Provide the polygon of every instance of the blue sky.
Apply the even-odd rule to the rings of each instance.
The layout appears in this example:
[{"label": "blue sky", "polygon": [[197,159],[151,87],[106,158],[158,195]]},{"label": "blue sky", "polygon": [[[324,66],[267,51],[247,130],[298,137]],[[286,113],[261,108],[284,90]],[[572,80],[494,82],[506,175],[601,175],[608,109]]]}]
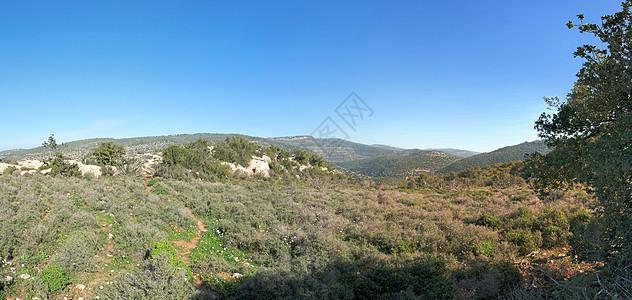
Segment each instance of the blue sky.
[{"label": "blue sky", "polygon": [[[204,1],[61,1],[1,1],[0,6],[0,106],[3,122],[0,132],[0,150],[38,146],[53,132],[59,142],[98,137],[128,137],[202,132],[237,133],[262,137],[308,135],[329,116],[346,130],[351,141],[411,148],[450,147],[484,152],[538,138],[532,124],[546,108],[542,96],[566,96],[582,63],[571,54],[579,44],[595,42],[594,38],[566,28],[565,23],[584,12],[588,21],[597,22],[600,16],[618,11],[620,1]],[[353,131],[333,111],[354,90],[375,113],[358,121]]]}]

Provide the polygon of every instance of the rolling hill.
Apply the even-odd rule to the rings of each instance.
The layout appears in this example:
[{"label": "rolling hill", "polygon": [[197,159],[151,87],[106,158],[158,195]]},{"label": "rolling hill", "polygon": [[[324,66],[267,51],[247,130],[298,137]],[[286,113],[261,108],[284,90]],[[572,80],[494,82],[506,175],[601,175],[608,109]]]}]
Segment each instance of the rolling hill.
[{"label": "rolling hill", "polygon": [[545,154],[551,151],[541,139],[533,142],[525,142],[517,145],[505,147],[489,152],[475,155],[456,161],[438,170],[437,172],[442,174],[451,172],[460,171],[471,167],[484,166],[505,162],[515,161],[524,159],[526,154],[531,154],[537,152]]},{"label": "rolling hill", "polygon": [[382,156],[374,158],[339,163],[337,164],[351,171],[364,175],[374,177],[397,177],[401,178],[409,176],[416,176],[422,173],[433,173],[442,168],[460,159],[453,155],[437,151],[418,151],[412,154],[403,156],[393,155]]}]

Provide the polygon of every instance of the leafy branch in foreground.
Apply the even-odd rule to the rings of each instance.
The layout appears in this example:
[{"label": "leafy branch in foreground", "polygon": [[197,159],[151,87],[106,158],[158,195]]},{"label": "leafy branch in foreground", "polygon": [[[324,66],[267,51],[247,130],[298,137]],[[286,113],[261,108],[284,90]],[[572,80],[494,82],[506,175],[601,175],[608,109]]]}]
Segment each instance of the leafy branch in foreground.
[{"label": "leafy branch in foreground", "polygon": [[578,28],[581,33],[589,33],[595,36],[605,45],[603,49],[593,45],[585,45],[578,47],[574,55],[585,60],[577,75],[577,80],[564,102],[554,98],[544,98],[557,112],[551,115],[543,113],[537,121],[535,127],[539,133],[554,150],[546,156],[532,156],[532,162],[537,162],[536,175],[536,184],[540,189],[563,186],[575,182],[583,183],[590,187],[597,197],[601,208],[601,220],[605,228],[605,242],[601,247],[607,251],[611,267],[628,266],[632,263],[632,189],[632,88],[632,14],[630,10],[632,1],[628,0],[622,3],[622,10],[614,14],[603,16],[601,24],[584,23],[584,16],[579,14],[579,25],[572,22],[567,23],[569,28]]}]

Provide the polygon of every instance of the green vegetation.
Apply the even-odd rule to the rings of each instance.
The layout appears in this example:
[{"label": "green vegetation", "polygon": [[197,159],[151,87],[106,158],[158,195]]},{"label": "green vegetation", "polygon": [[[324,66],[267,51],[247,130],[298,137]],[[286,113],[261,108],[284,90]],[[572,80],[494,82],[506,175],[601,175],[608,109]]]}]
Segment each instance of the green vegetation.
[{"label": "green vegetation", "polygon": [[482,167],[507,162],[524,160],[526,156],[534,153],[547,154],[550,150],[545,143],[546,142],[540,140],[540,141],[527,142],[498,149],[491,152],[474,155],[454,162],[444,167],[437,172],[443,174],[451,172],[456,172],[475,167]]},{"label": "green vegetation", "polygon": [[[171,145],[162,150],[163,162],[156,170],[156,175],[165,178],[176,178],[180,179],[197,178],[213,181],[225,181],[234,177],[243,179],[249,177],[242,172],[247,172],[254,157],[271,160],[268,164],[270,171],[266,173],[259,171],[255,174],[267,178],[274,176],[287,179],[298,176],[309,177],[326,175],[340,178],[344,176],[327,171],[331,166],[325,162],[323,158],[313,153],[299,149],[295,150],[293,155],[288,151],[274,145],[263,147],[252,142],[243,137],[228,137],[225,141],[213,144],[209,141],[203,140],[188,143],[182,146]],[[227,163],[235,164],[245,168],[239,169],[231,174],[231,170]]]},{"label": "green vegetation", "polygon": [[[0,269],[0,275],[16,277],[27,272],[35,279],[17,279],[3,287],[2,296],[47,297],[61,293],[107,298],[126,297],[180,298],[211,297],[210,292],[221,298],[408,298],[413,297],[445,299],[502,296],[516,288],[525,280],[519,271],[526,272],[544,280],[548,277],[512,263],[522,260],[534,250],[571,253],[563,248],[582,243],[581,234],[590,218],[590,197],[576,191],[565,193],[553,199],[539,199],[520,176],[517,163],[472,170],[452,178],[427,175],[401,183],[398,189],[372,189],[321,173],[302,173],[307,179],[296,179],[293,173],[279,179],[231,180],[225,183],[199,180],[157,177],[145,182],[143,178],[124,176],[94,178],[89,180],[67,177],[29,176],[3,176],[0,181],[0,215],[9,216],[0,225],[0,257],[7,262]],[[178,148],[186,154],[168,159],[170,166],[185,163],[201,149],[210,154],[204,141]],[[286,151],[271,147],[262,151],[291,162]],[[510,179],[500,187],[484,184],[501,174]],[[67,287],[69,282],[90,287],[81,292]],[[44,268],[60,268],[64,271],[44,273]],[[205,231],[198,231],[197,220],[204,224]],[[554,275],[556,280],[563,281],[568,275]],[[494,214],[481,215],[481,207]],[[538,262],[541,269],[551,264]],[[59,278],[46,275],[52,273],[61,274]]]},{"label": "green vegetation", "polygon": [[351,171],[364,175],[374,177],[396,177],[401,178],[409,176],[416,176],[422,173],[432,173],[460,159],[455,156],[441,152],[435,151],[419,151],[410,155],[402,156],[392,155],[362,160],[338,163],[343,167]]},{"label": "green vegetation", "polygon": [[257,155],[261,147],[240,136],[226,138],[226,141],[217,144],[213,150],[213,155],[216,159],[227,162],[236,163],[243,166],[248,166],[253,156]]},{"label": "green vegetation", "polygon": [[[543,114],[535,125],[553,152],[531,155],[528,161],[514,161],[542,144],[528,143],[469,159],[485,164],[441,175],[421,174],[398,180],[384,178],[355,182],[329,171],[324,158],[310,152],[254,143],[241,136],[214,142],[202,139],[165,147],[154,178],[125,175],[78,179],[75,167],[66,164],[53,135],[43,146],[54,152],[42,168],[51,168],[51,174],[64,176],[22,175],[18,172],[6,172],[0,179],[0,298],[53,299],[65,297],[119,299],[575,299],[630,298],[632,254],[632,120],[630,109],[632,0],[627,0],[618,14],[604,17],[602,25],[580,23],[579,30],[599,37],[608,49],[582,45],[575,54],[586,59],[573,90],[565,101],[547,99],[558,111],[552,115]],[[248,165],[253,157],[266,156],[270,157],[270,176],[232,177],[226,164]]]},{"label": "green vegetation", "polygon": [[630,84],[632,77],[629,71],[632,67],[632,60],[630,49],[632,41],[632,13],[630,9],[632,1],[623,1],[621,12],[602,17],[602,24],[583,23],[584,16],[579,14],[579,25],[569,21],[568,28],[578,28],[581,33],[589,33],[599,39],[605,47],[586,45],[577,48],[575,55],[585,60],[577,76],[577,80],[564,102],[554,97],[545,99],[556,112],[551,115],[543,113],[536,123],[536,128],[549,146],[555,149],[546,156],[538,155],[532,156],[530,165],[536,177],[535,184],[544,194],[579,183],[586,185],[597,197],[599,205],[598,222],[603,228],[600,248],[603,252],[610,268],[616,274],[625,273],[632,263],[632,225],[630,218],[632,207],[632,116]]},{"label": "green vegetation", "polygon": [[49,174],[52,176],[56,176],[60,175],[65,176],[72,176],[77,177],[82,176],[78,165],[66,162],[64,157],[61,152],[56,152],[53,156],[45,160],[44,159],[44,164],[41,168],[42,170],[51,169]]},{"label": "green vegetation", "polygon": [[72,283],[71,278],[67,271],[63,268],[53,265],[49,265],[42,270],[39,276],[46,284],[52,293],[58,293],[65,289],[68,284]]},{"label": "green vegetation", "polygon": [[103,142],[96,148],[90,153],[90,157],[94,160],[97,165],[102,166],[115,166],[123,164],[123,157],[126,151],[124,147],[119,145],[112,142]]},{"label": "green vegetation", "polygon": [[183,146],[171,145],[167,147],[162,151],[163,155],[163,166],[156,170],[156,175],[163,177],[185,178],[193,177],[202,178],[208,180],[215,180],[226,181],[230,176],[230,171],[228,166],[220,164],[222,163],[212,157],[210,148],[211,146],[210,142],[203,140],[196,140],[198,141],[188,143]]}]

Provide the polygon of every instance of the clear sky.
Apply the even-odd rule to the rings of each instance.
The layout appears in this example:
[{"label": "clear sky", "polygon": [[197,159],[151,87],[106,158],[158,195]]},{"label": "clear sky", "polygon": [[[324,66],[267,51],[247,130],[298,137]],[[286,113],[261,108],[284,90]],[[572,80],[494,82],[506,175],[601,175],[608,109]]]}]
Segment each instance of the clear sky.
[{"label": "clear sky", "polygon": [[595,42],[594,38],[566,28],[565,23],[584,12],[587,21],[598,22],[600,16],[620,10],[620,1],[605,0],[523,1],[159,1],[59,1],[0,1],[0,111],[2,115],[0,150],[37,147],[53,132],[59,142],[98,137],[126,137],[205,132],[243,134],[263,137],[308,135],[329,116],[343,127],[334,110],[354,90],[374,112],[372,116],[357,121],[355,131],[345,127],[351,141],[411,148],[451,147],[484,152],[538,138],[532,124],[546,108],[542,96],[566,96],[582,63],[571,54],[579,44]]}]

